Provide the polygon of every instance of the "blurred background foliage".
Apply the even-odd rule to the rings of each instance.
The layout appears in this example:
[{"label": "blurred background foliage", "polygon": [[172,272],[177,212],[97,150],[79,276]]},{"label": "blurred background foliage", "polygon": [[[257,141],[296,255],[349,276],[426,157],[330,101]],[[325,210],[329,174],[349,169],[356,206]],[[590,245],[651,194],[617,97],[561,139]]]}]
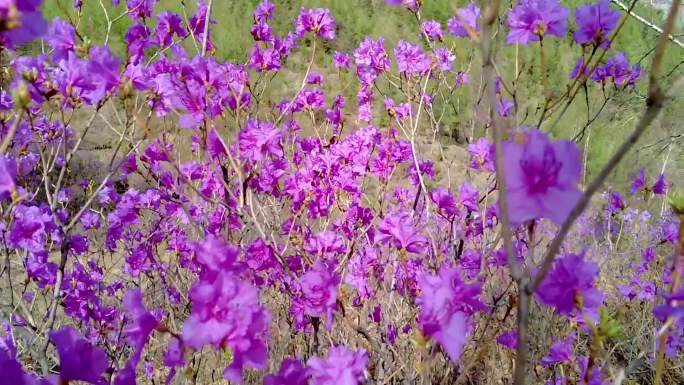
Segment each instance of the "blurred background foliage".
[{"label": "blurred background foliage", "polygon": [[[324,43],[323,48],[327,55],[318,54],[314,68],[326,77],[326,90],[329,101],[340,91],[348,97],[348,104],[353,110],[357,88],[344,86],[353,79],[353,73],[338,74],[331,65],[332,53],[337,50],[351,53],[365,36],[384,37],[389,55],[399,39],[424,44],[418,33],[419,24],[414,15],[402,8],[385,6],[384,0],[271,0],[276,6],[276,16],[272,26],[277,34],[282,36],[290,31],[301,7],[328,7],[337,21],[337,40]],[[577,140],[586,153],[587,173],[589,177],[599,169],[631,130],[644,106],[647,81],[644,77],[633,91],[613,94],[613,89],[594,84],[580,93],[567,112],[551,132],[553,136],[569,138],[578,136],[584,127],[589,126]],[[643,166],[653,173],[658,172],[666,165],[669,181],[681,188],[684,175],[684,105],[679,94],[666,109],[611,179],[613,184],[624,184]],[[539,44],[517,47],[504,44],[506,31],[501,28],[497,34],[498,41],[497,63],[505,83],[516,89],[517,112],[514,119],[518,125],[536,126],[543,104],[543,93],[539,60]],[[212,16],[216,21],[211,27],[217,58],[237,63],[246,63],[253,43],[249,32],[253,21],[252,12],[260,0],[214,0]],[[446,108],[440,134],[463,144],[471,129],[475,113],[459,106],[472,106],[480,85],[478,45],[468,40],[446,37],[446,43],[457,56],[455,70],[468,70],[470,85],[455,92],[451,98],[451,108]],[[78,22],[78,31],[94,45],[102,44],[107,30],[106,11],[111,20],[125,12],[125,0],[116,8],[107,0],[85,0],[80,18],[72,8],[73,0],[50,0],[44,2],[44,13],[48,19],[59,17]],[[638,63],[647,71],[658,36],[656,31],[629,16],[613,48],[625,52],[632,63]],[[567,87],[569,73],[583,49],[569,39],[547,39],[544,46],[548,60],[549,82],[552,94],[560,95]],[[309,58],[310,41],[302,41],[299,53],[290,58],[269,89],[274,101],[291,93],[293,83],[298,85]],[[438,20],[446,30],[446,21],[453,16],[455,8],[465,6],[469,1],[425,0],[421,9],[422,20]],[[667,50],[662,81],[665,87],[684,72],[684,49],[670,42]],[[112,49],[123,57],[127,51],[123,37],[131,23],[125,16],[112,25],[109,42]],[[197,0],[161,0],[154,9],[158,12],[167,10],[191,17],[197,6]],[[639,0],[634,11],[655,25],[662,25],[665,13],[651,6],[651,0]],[[588,1],[561,1],[572,10]],[[36,53],[43,49],[40,42],[26,49]],[[548,130],[556,116],[552,116],[541,127]],[[192,56],[196,47],[186,41],[186,48]],[[516,67],[521,75],[514,85]],[[676,35],[684,39],[680,24]],[[481,128],[474,132],[476,136],[485,134]],[[570,34],[575,29],[571,21]],[[503,3],[511,8],[511,1]],[[377,96],[378,105],[383,99]]]}]

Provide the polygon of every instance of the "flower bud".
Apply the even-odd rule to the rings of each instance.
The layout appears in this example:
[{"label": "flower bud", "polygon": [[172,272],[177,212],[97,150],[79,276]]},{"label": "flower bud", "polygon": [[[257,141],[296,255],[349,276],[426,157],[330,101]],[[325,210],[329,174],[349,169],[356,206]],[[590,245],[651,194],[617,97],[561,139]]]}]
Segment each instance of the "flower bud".
[{"label": "flower bud", "polygon": [[31,96],[24,82],[19,82],[18,86],[15,88],[13,98],[16,106],[20,109],[27,109],[31,101]]}]

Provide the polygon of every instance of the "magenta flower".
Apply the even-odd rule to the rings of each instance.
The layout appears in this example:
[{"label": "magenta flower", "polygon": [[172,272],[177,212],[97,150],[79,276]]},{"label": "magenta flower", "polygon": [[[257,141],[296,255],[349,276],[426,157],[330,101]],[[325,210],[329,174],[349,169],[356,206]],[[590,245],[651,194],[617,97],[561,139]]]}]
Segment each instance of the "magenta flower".
[{"label": "magenta flower", "polygon": [[425,36],[432,41],[441,41],[443,38],[443,34],[440,23],[434,20],[430,20],[422,23],[421,27],[422,31]]},{"label": "magenta flower", "polygon": [[254,69],[258,72],[279,71],[282,65],[280,53],[275,49],[270,47],[262,49],[258,44],[255,44],[250,56],[249,63],[249,67]]},{"label": "magenta flower", "polygon": [[648,192],[652,192],[656,195],[665,195],[667,192],[668,186],[665,180],[664,174],[660,174],[657,179],[655,183],[650,187],[647,181],[645,169],[642,167],[636,177],[632,180],[631,187],[631,193],[633,194],[644,191]]},{"label": "magenta flower", "polygon": [[34,383],[29,375],[25,373],[20,363],[4,349],[0,349],[0,383],[8,385],[33,385]]},{"label": "magenta flower", "polygon": [[24,249],[33,252],[43,251],[45,248],[45,241],[47,238],[48,232],[54,225],[51,216],[36,206],[32,206],[28,207],[21,204],[14,209],[14,219],[9,234],[9,244],[14,247]]},{"label": "magenta flower", "polygon": [[546,367],[563,363],[569,362],[574,358],[573,353],[573,345],[575,337],[575,333],[571,333],[565,340],[557,340],[550,346],[548,355],[543,357],[540,362],[542,366]]},{"label": "magenta flower", "polygon": [[333,63],[335,67],[339,69],[344,68],[351,68],[351,60],[349,56],[345,53],[337,51],[335,51],[333,58]]},{"label": "magenta flower", "polygon": [[311,256],[324,256],[347,253],[347,248],[342,238],[338,233],[331,231],[324,231],[324,232],[311,236],[306,241],[304,248]]},{"label": "magenta flower", "polygon": [[608,36],[616,26],[621,16],[619,11],[614,10],[609,7],[610,0],[599,0],[597,3],[580,6],[575,12],[575,16],[578,26],[578,28],[574,34],[574,40],[579,44],[589,44],[602,45]]},{"label": "magenta flower", "polygon": [[410,216],[407,212],[388,214],[380,224],[378,228],[378,238],[380,242],[391,245],[400,250],[405,250],[408,252],[418,254],[424,252],[427,246],[428,242],[426,238],[420,234],[413,224]]},{"label": "magenta flower", "polygon": [[505,162],[505,180],[509,209],[510,220],[512,224],[521,224],[532,219],[547,218],[558,224],[562,224],[579,198],[581,194],[577,186],[581,173],[580,153],[573,141],[550,141],[546,134],[535,128],[519,135],[521,143],[517,140],[506,141],[503,145],[503,150]]},{"label": "magenta flower", "polygon": [[400,72],[404,72],[409,75],[426,73],[431,64],[431,60],[423,51],[419,46],[411,44],[403,40],[400,40],[397,45],[394,51],[397,62],[397,65]]},{"label": "magenta flower", "polygon": [[510,330],[510,331],[503,333],[497,337],[497,343],[505,347],[510,350],[516,350],[517,346],[517,338],[518,334],[516,330]]},{"label": "magenta flower", "polygon": [[260,23],[266,22],[270,20],[273,16],[275,10],[275,6],[268,0],[263,0],[256,8],[253,15],[255,22]]},{"label": "magenta flower", "polygon": [[444,72],[448,72],[452,70],[453,64],[456,59],[456,57],[448,48],[444,47],[440,47],[434,50],[437,61],[440,70]]},{"label": "magenta flower", "polygon": [[471,157],[470,162],[470,167],[476,170],[483,171],[494,172],[495,169],[494,164],[494,159],[495,157],[493,144],[485,137],[481,137],[474,143],[468,144],[468,151]]},{"label": "magenta flower", "polygon": [[24,44],[45,34],[48,28],[40,10],[42,0],[4,0],[0,2],[0,19],[3,25],[2,31],[0,31],[0,46],[13,49],[18,45]]},{"label": "magenta flower", "polygon": [[593,81],[604,82],[611,80],[616,88],[622,88],[627,86],[634,87],[637,80],[641,77],[642,73],[641,67],[638,65],[631,66],[627,57],[623,52],[617,52],[613,57],[609,58],[603,66],[597,67],[591,78]]},{"label": "magenta flower", "polygon": [[322,261],[318,260],[315,265],[302,276],[300,280],[302,293],[302,301],[304,308],[304,313],[312,317],[325,317],[326,321],[326,328],[330,331],[334,318],[334,312],[337,311],[337,301],[338,289],[341,281],[341,277],[326,266]]},{"label": "magenta flower", "polygon": [[326,359],[315,357],[308,360],[308,370],[311,377],[310,385],[356,385],[365,381],[365,372],[369,359],[368,354],[363,348],[355,352],[343,346],[336,346],[331,348]]},{"label": "magenta flower", "polygon": [[72,25],[58,18],[55,18],[47,36],[46,40],[52,49],[53,49],[52,56],[54,63],[68,58],[68,53],[74,51],[75,47],[75,40],[76,38],[75,31]]},{"label": "magenta flower", "polygon": [[11,195],[13,191],[15,191],[16,186],[14,180],[16,176],[16,166],[12,160],[3,156],[0,156],[0,200],[7,200],[11,199]]},{"label": "magenta flower", "polygon": [[272,268],[278,263],[272,248],[268,245],[260,238],[252,242],[247,249],[245,253],[245,259],[248,266],[252,269],[259,271],[268,270]]},{"label": "magenta flower", "polygon": [[90,344],[72,327],[65,327],[58,331],[54,331],[50,333],[50,339],[56,347],[60,358],[60,379],[65,382],[72,381],[83,381],[92,384],[100,384],[104,383],[102,375],[109,365],[105,352],[101,349]]},{"label": "magenta flower", "polygon": [[622,197],[618,192],[610,192],[607,197],[608,199],[607,211],[612,214],[618,213],[626,208],[626,206]]},{"label": "magenta flower", "polygon": [[656,195],[663,195],[667,194],[668,186],[665,180],[665,176],[664,174],[660,174],[655,184],[651,187],[652,192]]},{"label": "magenta flower", "polygon": [[573,80],[580,76],[581,76],[585,77],[589,75],[590,71],[591,70],[587,67],[587,63],[585,63],[585,58],[583,54],[581,57],[579,57],[569,75],[569,79]]},{"label": "magenta flower", "polygon": [[184,26],[183,21],[180,15],[174,13],[168,12],[163,12],[157,15],[157,22],[156,33],[158,44],[161,48],[169,46],[173,43],[173,39],[174,35],[180,38],[185,38],[188,34],[187,30]]},{"label": "magenta flower", "polygon": [[130,344],[138,350],[142,350],[148,339],[159,323],[157,317],[146,309],[144,305],[141,291],[138,289],[130,289],[124,297],[123,304],[130,319],[129,323],[124,331]]},{"label": "magenta flower", "polygon": [[454,216],[458,214],[459,211],[456,204],[456,200],[451,192],[445,188],[441,187],[434,190],[430,193],[430,197],[436,205],[442,215],[449,219],[453,219]]},{"label": "magenta flower", "polygon": [[271,315],[259,302],[258,291],[251,285],[242,281],[229,271],[224,270],[211,277],[200,278],[191,288],[189,296],[192,301],[192,311],[183,327],[183,341],[187,346],[198,349],[206,345],[211,345],[218,349],[229,345],[233,354],[233,360],[224,372],[224,377],[230,381],[241,382],[243,365],[262,370],[267,362],[267,351],[266,338]]},{"label": "magenta flower", "polygon": [[599,266],[593,262],[585,262],[583,254],[569,254],[555,261],[552,269],[545,277],[538,287],[536,293],[539,300],[546,305],[554,308],[561,314],[567,315],[578,309],[593,311],[603,303],[603,294],[594,286],[599,272]]},{"label": "magenta flower", "polygon": [[633,180],[631,186],[631,190],[632,194],[648,189],[647,188],[645,171],[646,170],[642,167],[637,175]]},{"label": "magenta flower", "polygon": [[447,30],[451,35],[459,37],[469,37],[471,33],[475,33],[479,32],[480,28],[479,24],[480,10],[475,3],[471,2],[467,7],[456,9],[456,15],[448,20],[447,25]]},{"label": "magenta flower", "polygon": [[270,314],[260,303],[257,289],[237,277],[236,273],[242,270],[236,260],[240,249],[215,238],[209,238],[204,242],[195,245],[197,262],[203,267],[199,279],[191,288],[189,296],[192,301],[192,311],[183,328],[183,343],[192,348],[198,349],[206,345],[211,345],[217,348],[229,346],[233,354],[233,361],[224,371],[224,378],[237,382],[242,382],[242,367],[247,366],[262,370],[267,361],[267,346],[265,341],[267,337]]},{"label": "magenta flower", "polygon": [[264,377],[264,385],[306,385],[307,383],[308,374],[306,369],[299,360],[291,358],[285,358],[283,361],[277,374],[273,375],[268,375]]},{"label": "magenta flower", "polygon": [[152,14],[154,7],[159,0],[127,0],[126,3],[127,9],[132,18],[141,20],[150,18]]},{"label": "magenta flower", "polygon": [[527,45],[530,41],[539,41],[543,36],[550,35],[561,37],[567,32],[567,22],[569,10],[561,5],[557,0],[520,0],[516,6],[511,10],[508,16],[508,25],[510,29],[507,40],[510,45],[515,43]]},{"label": "magenta flower", "polygon": [[302,8],[298,17],[295,23],[295,27],[296,33],[299,37],[303,37],[305,33],[312,32],[316,35],[324,39],[331,40],[335,39],[336,35],[335,30],[335,21],[331,14],[329,9],[320,8],[312,9],[308,9]]},{"label": "magenta flower", "polygon": [[486,306],[479,301],[480,286],[476,284],[464,284],[457,269],[443,265],[437,276],[426,273],[419,274],[418,280],[421,292],[416,301],[420,308],[419,324],[424,334],[435,339],[446,351],[453,362],[457,363],[466,344],[471,330],[470,318],[475,312],[485,310]]},{"label": "magenta flower", "polygon": [[377,72],[389,71],[390,67],[390,61],[385,50],[383,37],[376,40],[374,40],[367,36],[360,44],[354,53],[355,62],[357,66],[369,68]]},{"label": "magenta flower", "polygon": [[268,156],[283,157],[283,151],[281,142],[282,138],[282,134],[280,130],[274,127],[272,123],[268,122],[262,122],[254,120],[249,120],[246,125],[241,131],[239,135],[239,142],[240,156],[245,159],[256,163]]}]

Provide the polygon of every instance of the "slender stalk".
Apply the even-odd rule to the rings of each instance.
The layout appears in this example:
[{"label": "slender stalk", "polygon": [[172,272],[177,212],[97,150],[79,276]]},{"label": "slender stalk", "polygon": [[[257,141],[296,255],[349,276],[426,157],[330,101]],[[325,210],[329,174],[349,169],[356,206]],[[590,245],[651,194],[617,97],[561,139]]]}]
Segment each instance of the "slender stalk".
[{"label": "slender stalk", "polygon": [[203,36],[202,47],[201,56],[206,56],[206,52],[207,48],[208,40],[209,27],[211,14],[213,2],[213,0],[209,0],[207,7],[207,10],[205,23],[204,27]]},{"label": "slender stalk", "polygon": [[7,134],[0,145],[0,155],[3,155],[7,150],[12,140],[15,135],[23,115],[23,111],[16,114],[15,119]]}]

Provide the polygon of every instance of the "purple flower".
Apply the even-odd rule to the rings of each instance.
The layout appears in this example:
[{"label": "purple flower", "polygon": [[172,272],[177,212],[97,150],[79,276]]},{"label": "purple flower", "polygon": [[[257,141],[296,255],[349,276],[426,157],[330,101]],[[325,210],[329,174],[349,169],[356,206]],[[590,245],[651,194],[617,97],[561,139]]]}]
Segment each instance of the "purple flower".
[{"label": "purple flower", "polygon": [[263,369],[268,361],[266,338],[270,316],[267,310],[259,304],[259,297],[257,289],[238,278],[229,270],[225,269],[200,278],[191,288],[189,296],[192,301],[192,312],[183,327],[183,341],[187,346],[197,349],[209,344],[217,348],[229,346],[233,353],[233,361],[224,371],[224,377],[231,381],[242,382],[242,367],[247,366],[257,369]]},{"label": "purple flower", "polygon": [[254,12],[254,18],[255,22],[260,23],[264,23],[270,20],[273,16],[275,10],[275,6],[268,0],[263,0],[256,8]]},{"label": "purple flower", "polygon": [[263,23],[255,23],[252,27],[250,32],[254,40],[258,42],[259,41],[271,42],[274,41],[275,35],[274,37],[272,29],[269,24]]},{"label": "purple flower", "polygon": [[47,381],[43,382],[38,380],[32,375],[25,373],[21,365],[11,353],[0,348],[0,382],[4,385],[50,385]]},{"label": "purple flower", "polygon": [[652,192],[656,195],[663,195],[667,194],[668,186],[665,180],[665,176],[664,174],[660,174],[655,184],[651,187]]},{"label": "purple flower", "polygon": [[254,162],[258,162],[268,155],[279,157],[283,157],[283,151],[281,142],[282,138],[282,134],[280,130],[274,127],[272,123],[268,122],[262,122],[254,120],[249,120],[246,125],[239,134],[239,142],[240,156],[245,159]]},{"label": "purple flower", "polygon": [[455,85],[456,87],[460,87],[464,85],[469,83],[468,76],[467,72],[460,71],[455,74]]},{"label": "purple flower", "polygon": [[277,374],[264,376],[264,385],[306,385],[308,376],[307,370],[304,367],[299,360],[291,358],[285,358],[283,361]]},{"label": "purple flower", "polygon": [[452,70],[453,64],[456,59],[456,57],[448,48],[444,47],[440,47],[434,50],[437,61],[440,70],[444,72],[448,72]]},{"label": "purple flower", "polygon": [[599,272],[599,266],[593,262],[585,262],[583,254],[569,254],[555,261],[553,267],[545,277],[536,290],[537,297],[543,303],[554,308],[561,314],[567,315],[577,309],[595,310],[603,301],[603,294],[594,286]]},{"label": "purple flower", "polygon": [[500,335],[497,339],[497,343],[511,350],[516,350],[517,346],[517,338],[518,334],[516,330],[511,330]]},{"label": "purple flower", "polygon": [[349,56],[345,53],[337,51],[335,51],[333,58],[333,63],[335,67],[339,69],[344,68],[351,68],[351,61]]},{"label": "purple flower", "polygon": [[130,289],[124,297],[123,305],[127,313],[130,318],[130,322],[127,326],[124,332],[130,344],[138,350],[142,350],[148,339],[159,323],[157,317],[147,310],[144,305],[141,291],[138,289]]},{"label": "purple flower", "polygon": [[[586,357],[578,357],[576,360],[580,368],[581,374],[580,378],[583,380],[579,383],[582,385],[609,385],[613,382],[609,381],[604,381],[602,368],[596,363],[589,368],[589,359]],[[590,370],[589,374],[586,370]]]},{"label": "purple flower", "polygon": [[391,245],[400,250],[406,250],[407,252],[419,254],[425,251],[428,243],[426,238],[420,234],[413,224],[411,217],[408,213],[403,212],[387,215],[380,224],[378,228],[378,238],[380,242]]},{"label": "purple flower", "polygon": [[40,8],[42,0],[4,0],[0,2],[0,19],[3,25],[0,35],[0,47],[5,47],[13,50],[17,45],[25,44],[43,35],[48,29],[47,24],[40,11]]},{"label": "purple flower", "polygon": [[346,253],[347,249],[342,237],[338,233],[331,231],[326,231],[307,238],[304,248],[311,256],[325,256]]},{"label": "purple flower", "polygon": [[334,317],[334,313],[337,309],[337,301],[338,289],[341,281],[341,277],[330,269],[319,259],[314,266],[301,277],[302,300],[304,308],[304,313],[312,317],[326,317],[326,329],[331,330]]},{"label": "purple flower", "polygon": [[564,340],[558,340],[553,343],[549,349],[548,355],[542,358],[540,362],[542,366],[546,367],[559,364],[568,362],[573,359],[573,355],[572,351],[575,335],[576,334],[572,333]]},{"label": "purple flower", "polygon": [[430,66],[431,62],[430,58],[424,54],[423,50],[419,46],[411,44],[403,40],[400,40],[397,45],[394,51],[399,71],[404,72],[409,75],[416,74],[422,74],[426,73]]},{"label": "purple flower", "polygon": [[580,76],[581,76],[585,77],[589,75],[590,71],[585,62],[585,58],[586,57],[582,56],[578,58],[578,59],[570,74],[569,75],[569,79],[573,80]]},{"label": "purple flower", "polygon": [[550,35],[561,37],[567,32],[567,22],[569,10],[561,5],[557,0],[520,0],[516,6],[511,10],[508,16],[508,25],[510,29],[507,40],[510,45],[515,43],[527,45],[530,41],[539,41],[544,35]]},{"label": "purple flower", "polygon": [[626,55],[622,52],[617,52],[613,57],[609,58],[603,66],[597,67],[591,79],[595,81],[604,82],[611,79],[615,87],[621,88],[628,86],[633,87],[642,74],[641,68],[637,65],[631,66]]},{"label": "purple flower", "polygon": [[89,96],[93,103],[96,103],[103,99],[105,94],[114,90],[120,83],[120,76],[119,71],[120,59],[112,54],[108,47],[92,47],[90,51],[90,56],[88,64],[88,71],[93,74],[92,81],[95,89]]},{"label": "purple flower", "polygon": [[151,17],[154,7],[159,0],[127,0],[126,2],[127,10],[130,16],[135,20],[146,19]]},{"label": "purple flower", "polygon": [[12,192],[14,192],[16,187],[14,180],[16,176],[16,166],[14,161],[4,156],[0,155],[0,200],[7,200],[11,199]]},{"label": "purple flower", "polygon": [[368,363],[369,359],[367,352],[363,349],[354,352],[343,346],[336,346],[331,348],[326,359],[315,357],[308,360],[308,371],[311,377],[310,385],[356,385],[365,381],[365,377],[364,372]]},{"label": "purple flower", "polygon": [[458,209],[456,205],[456,201],[453,195],[448,189],[441,187],[434,190],[430,193],[430,197],[437,206],[441,214],[450,219],[451,218],[458,214]]},{"label": "purple flower", "polygon": [[607,211],[613,214],[617,213],[625,209],[626,206],[622,197],[618,192],[612,192],[608,194],[608,202]]},{"label": "purple flower", "polygon": [[472,34],[476,34],[479,32],[480,28],[479,24],[480,10],[475,3],[471,2],[467,7],[456,9],[456,15],[448,20],[447,25],[447,30],[451,35],[461,37],[468,37]]},{"label": "purple flower", "polygon": [[577,186],[581,173],[580,153],[573,141],[550,141],[546,134],[536,129],[532,129],[524,133],[519,133],[516,139],[503,143],[503,151],[505,166],[505,180],[509,209],[510,220],[512,224],[521,224],[531,219],[548,218],[558,225],[562,224],[579,198],[581,194]]},{"label": "purple flower", "polygon": [[75,31],[72,25],[58,18],[55,18],[50,29],[46,39],[51,48],[53,49],[52,56],[54,63],[68,58],[68,53],[74,51],[75,47],[75,37],[76,39]]},{"label": "purple flower", "polygon": [[336,38],[335,27],[335,21],[331,14],[329,9],[320,8],[310,9],[301,8],[298,18],[295,23],[295,27],[296,33],[299,37],[303,37],[305,33],[312,32],[323,39],[332,40]]},{"label": "purple flower", "polygon": [[672,318],[675,320],[681,319],[684,315],[684,294],[684,290],[679,290],[681,291],[668,295],[664,295],[665,302],[664,304],[657,306],[653,309],[654,316],[662,322],[665,322],[668,318]]},{"label": "purple flower", "polygon": [[360,44],[354,53],[355,62],[357,66],[369,68],[377,72],[389,71],[390,67],[390,61],[386,53],[384,46],[384,39],[381,38],[374,40],[367,36]]},{"label": "purple flower", "polygon": [[468,151],[471,157],[469,166],[475,170],[493,172],[495,171],[494,161],[495,157],[493,144],[485,137],[481,137],[474,143],[468,145]]},{"label": "purple flower", "polygon": [[422,23],[421,27],[422,31],[427,38],[433,41],[441,41],[443,38],[443,34],[440,23],[434,20],[430,20]]},{"label": "purple flower", "polygon": [[575,16],[578,27],[574,35],[574,40],[579,44],[589,44],[602,45],[605,40],[615,27],[620,18],[620,12],[609,8],[610,0],[600,0],[594,4],[587,4],[579,7],[575,12]]},{"label": "purple flower", "polygon": [[424,334],[435,339],[446,351],[453,362],[457,363],[468,339],[471,328],[469,317],[475,312],[487,309],[478,299],[481,290],[478,284],[465,284],[461,279],[457,269],[444,265],[440,268],[439,275],[435,276],[425,273],[420,274],[418,279],[421,292],[416,301],[420,308],[419,323]]},{"label": "purple flower", "polygon": [[150,39],[150,33],[147,27],[143,24],[137,23],[130,27],[124,37],[127,44],[128,53],[131,58],[131,63],[134,65],[141,63],[144,58],[144,50],[152,45],[152,41]]},{"label": "purple flower", "polygon": [[252,269],[259,271],[268,270],[274,267],[278,263],[272,248],[265,243],[261,238],[259,238],[250,244],[245,253],[246,264]]},{"label": "purple flower", "polygon": [[109,366],[108,360],[104,351],[98,347],[94,347],[83,338],[78,331],[71,327],[65,327],[58,331],[54,331],[50,333],[50,339],[56,347],[60,358],[60,379],[63,381],[82,381],[94,384],[101,384],[105,383],[101,376]]},{"label": "purple flower", "polygon": [[157,22],[156,33],[158,41],[158,45],[161,47],[166,47],[172,44],[174,34],[180,38],[186,37],[189,34],[183,24],[183,21],[180,15],[166,11],[157,15]]},{"label": "purple flower", "polygon": [[514,103],[506,98],[502,96],[497,104],[497,110],[500,116],[502,117],[506,117],[510,116],[511,111],[514,106]]},{"label": "purple flower", "polygon": [[54,225],[50,215],[37,207],[20,205],[15,208],[13,222],[9,234],[9,243],[14,247],[25,249],[29,251],[36,252],[42,251],[46,248],[44,242],[47,237],[47,233]]},{"label": "purple flower", "polygon": [[276,49],[268,47],[263,49],[257,44],[255,44],[250,56],[249,67],[254,69],[258,72],[275,71],[280,70],[282,64],[281,61],[281,55]]},{"label": "purple flower", "polygon": [[631,186],[631,193],[633,194],[640,191],[647,189],[645,170],[643,167],[642,167],[637,175],[633,180]]}]

